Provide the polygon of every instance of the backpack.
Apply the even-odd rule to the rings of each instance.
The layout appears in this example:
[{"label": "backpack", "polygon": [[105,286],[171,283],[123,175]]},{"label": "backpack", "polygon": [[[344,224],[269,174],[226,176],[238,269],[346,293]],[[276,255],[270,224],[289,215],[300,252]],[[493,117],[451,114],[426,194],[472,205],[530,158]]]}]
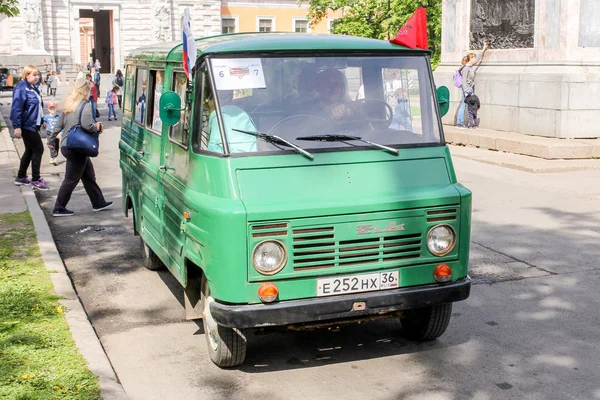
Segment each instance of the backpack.
[{"label": "backpack", "polygon": [[123,77],[121,76],[117,76],[116,78],[116,82],[118,86],[122,87],[124,82],[123,81]]},{"label": "backpack", "polygon": [[454,85],[458,88],[462,88],[463,82],[462,75],[461,73],[464,67],[463,65],[460,69],[456,70],[453,77],[453,81]]}]

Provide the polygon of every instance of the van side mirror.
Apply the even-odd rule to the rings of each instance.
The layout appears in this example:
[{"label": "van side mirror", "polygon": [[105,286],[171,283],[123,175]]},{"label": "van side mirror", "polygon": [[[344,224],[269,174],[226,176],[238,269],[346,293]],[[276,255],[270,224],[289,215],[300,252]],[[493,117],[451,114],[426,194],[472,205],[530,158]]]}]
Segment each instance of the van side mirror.
[{"label": "van side mirror", "polygon": [[161,95],[159,105],[160,109],[159,114],[162,123],[168,126],[172,126],[178,123],[180,119],[182,109],[180,96],[176,93],[172,91],[167,91]]},{"label": "van side mirror", "polygon": [[440,115],[440,117],[441,117],[445,116],[448,112],[450,107],[450,94],[449,89],[445,86],[441,86],[437,88],[437,97]]}]

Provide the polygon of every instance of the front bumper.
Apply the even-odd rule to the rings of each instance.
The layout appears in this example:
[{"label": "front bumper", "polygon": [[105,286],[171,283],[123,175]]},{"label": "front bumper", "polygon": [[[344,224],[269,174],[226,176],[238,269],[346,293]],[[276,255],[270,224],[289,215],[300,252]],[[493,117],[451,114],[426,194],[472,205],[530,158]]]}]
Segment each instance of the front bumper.
[{"label": "front bumper", "polygon": [[[469,297],[471,284],[470,277],[464,279],[446,284],[438,284],[381,291],[286,301],[269,304],[241,305],[230,305],[214,302],[210,304],[211,315],[217,323],[223,326],[235,328],[247,328],[286,325],[311,322],[351,318],[402,310],[418,308],[460,301]],[[357,302],[363,302],[367,305],[364,310],[354,310],[353,305]]]}]

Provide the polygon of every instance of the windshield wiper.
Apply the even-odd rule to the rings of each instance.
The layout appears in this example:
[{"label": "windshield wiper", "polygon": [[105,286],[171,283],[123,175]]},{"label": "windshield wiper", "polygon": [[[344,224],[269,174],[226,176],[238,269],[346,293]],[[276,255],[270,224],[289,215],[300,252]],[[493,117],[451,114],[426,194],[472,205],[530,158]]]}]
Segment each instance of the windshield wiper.
[{"label": "windshield wiper", "polygon": [[399,151],[397,149],[379,144],[371,142],[361,138],[363,137],[345,135],[335,134],[326,134],[322,135],[318,135],[298,137],[297,136],[296,140],[307,140],[314,141],[333,142],[356,141],[360,141],[368,144],[382,149],[396,155],[399,155]]},{"label": "windshield wiper", "polygon": [[314,160],[314,156],[307,151],[284,139],[275,135],[272,135],[256,131],[255,132],[233,128],[232,130],[244,133],[249,134],[262,139],[269,143],[287,146],[292,148],[310,160]]}]

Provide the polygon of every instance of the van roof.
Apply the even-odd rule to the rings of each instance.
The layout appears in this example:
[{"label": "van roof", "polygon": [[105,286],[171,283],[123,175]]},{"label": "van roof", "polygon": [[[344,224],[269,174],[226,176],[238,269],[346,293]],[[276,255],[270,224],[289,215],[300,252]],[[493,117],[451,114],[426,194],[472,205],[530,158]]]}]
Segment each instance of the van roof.
[{"label": "van roof", "polygon": [[[365,51],[416,51],[399,45],[393,44],[387,41],[343,35],[280,33],[242,33],[221,35],[196,39],[198,57],[202,54],[233,53],[271,51]],[[162,60],[178,62],[182,61],[182,41],[175,42],[165,42],[138,48],[130,53],[128,59]],[[425,50],[416,49],[420,52],[425,52]]]}]

